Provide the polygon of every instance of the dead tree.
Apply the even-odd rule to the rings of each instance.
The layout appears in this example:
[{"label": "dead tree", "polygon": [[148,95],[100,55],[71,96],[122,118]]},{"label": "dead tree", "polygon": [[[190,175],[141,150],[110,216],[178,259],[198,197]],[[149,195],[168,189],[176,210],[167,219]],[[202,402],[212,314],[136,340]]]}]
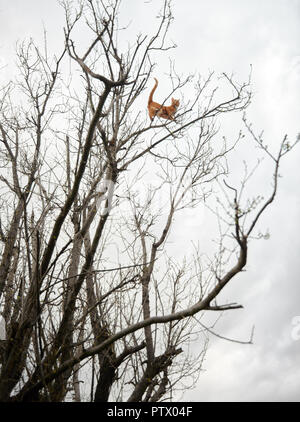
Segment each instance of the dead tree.
[{"label": "dead tree", "polygon": [[[230,145],[225,141],[216,145],[216,122],[225,114],[245,110],[251,98],[250,81],[240,84],[224,73],[217,83],[230,87],[231,95],[220,100],[216,95],[213,73],[204,78],[189,75],[185,78],[179,77],[172,67],[169,77],[172,84],[170,96],[179,96],[187,86],[194,86],[193,97],[182,102],[174,121],[156,118],[151,123],[146,113],[146,104],[158,54],[165,54],[173,45],[168,44],[167,35],[172,16],[169,0],[163,1],[157,27],[152,37],[140,36],[125,50],[118,43],[118,27],[119,1],[88,1],[71,8],[69,2],[61,1],[66,21],[61,51],[50,58],[47,48],[41,49],[32,41],[18,45],[19,77],[1,89],[0,113],[1,207],[0,311],[5,325],[6,338],[1,340],[0,401],[69,401],[73,392],[76,401],[86,400],[90,388],[90,399],[101,402],[111,399],[134,401],[155,401],[170,398],[179,381],[199,373],[206,348],[207,332],[200,328],[204,346],[197,356],[190,356],[185,349],[199,325],[195,317],[206,311],[222,311],[239,308],[237,304],[218,305],[216,299],[223,288],[244,269],[247,262],[248,242],[260,217],[276,197],[279,165],[283,156],[293,148],[284,137],[277,155],[272,155],[246,122],[252,138],[274,163],[273,190],[267,200],[259,206],[258,202],[244,206],[238,189],[225,181],[229,202],[228,223],[235,252],[227,266],[210,265],[209,274],[201,271],[199,260],[181,264],[168,256],[168,239],[176,217],[181,210],[194,209],[213,193],[211,186],[230,173],[226,157],[240,141],[242,133]],[[84,21],[92,39],[84,51],[75,29]],[[153,187],[145,175],[158,175],[160,182]],[[145,194],[142,200],[136,192],[137,183],[141,183]],[[81,387],[83,374],[88,381]],[[158,201],[158,195],[163,195],[163,204]],[[145,108],[141,109],[141,97]]]}]

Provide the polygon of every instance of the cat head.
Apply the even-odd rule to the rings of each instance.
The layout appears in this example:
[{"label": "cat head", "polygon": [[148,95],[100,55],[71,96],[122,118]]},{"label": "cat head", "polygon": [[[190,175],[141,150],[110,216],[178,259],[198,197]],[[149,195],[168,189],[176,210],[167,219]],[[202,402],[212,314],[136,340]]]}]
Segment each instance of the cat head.
[{"label": "cat head", "polygon": [[173,97],[171,98],[172,106],[176,108],[179,106],[180,102],[179,100],[175,99]]}]

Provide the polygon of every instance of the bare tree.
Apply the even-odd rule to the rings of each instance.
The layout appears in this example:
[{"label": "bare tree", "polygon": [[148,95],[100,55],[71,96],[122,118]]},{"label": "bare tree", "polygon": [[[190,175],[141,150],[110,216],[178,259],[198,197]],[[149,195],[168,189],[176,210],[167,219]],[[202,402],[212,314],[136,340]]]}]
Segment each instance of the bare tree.
[{"label": "bare tree", "polygon": [[[124,51],[118,43],[118,20],[120,0],[103,1],[89,0],[75,3],[61,1],[66,23],[61,51],[50,57],[46,43],[42,49],[31,40],[18,45],[19,77],[2,88],[0,101],[1,161],[1,218],[0,307],[7,337],[1,340],[0,401],[48,401],[81,400],[156,401],[170,399],[182,381],[193,383],[200,372],[210,329],[200,322],[204,311],[222,311],[240,308],[239,304],[218,305],[217,297],[226,284],[243,270],[247,262],[248,243],[261,216],[276,196],[280,160],[293,148],[284,137],[276,156],[271,153],[244,118],[250,136],[274,163],[273,188],[267,200],[244,201],[244,192],[250,177],[247,172],[239,190],[225,179],[230,172],[227,158],[244,136],[241,131],[232,143],[218,137],[217,123],[223,114],[245,110],[251,98],[250,80],[240,84],[224,73],[218,80],[219,92],[213,72],[205,78],[192,75],[180,77],[171,64],[169,75],[172,87],[163,105],[173,96],[180,98],[181,104],[174,121],[157,118],[150,122],[146,114],[146,101],[158,56],[175,47],[166,40],[172,16],[169,0],[162,2],[157,28],[152,37],[139,35]],[[207,264],[197,254],[188,261],[178,262],[170,255],[168,240],[176,217],[180,220],[185,210],[193,210],[213,199],[216,185],[221,186],[228,203],[217,219],[225,228],[220,234],[218,254]],[[82,50],[76,30],[84,22],[90,36],[91,42]],[[202,339],[202,349],[194,355],[188,348],[196,337]],[[185,87],[193,88],[194,96],[187,101],[181,95]],[[221,88],[230,95],[219,98]]]}]

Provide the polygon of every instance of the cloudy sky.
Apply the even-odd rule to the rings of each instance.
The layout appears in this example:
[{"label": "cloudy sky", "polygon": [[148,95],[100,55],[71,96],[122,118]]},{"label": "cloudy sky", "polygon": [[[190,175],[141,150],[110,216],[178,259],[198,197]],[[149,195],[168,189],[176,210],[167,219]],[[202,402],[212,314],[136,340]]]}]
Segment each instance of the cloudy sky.
[{"label": "cloudy sky", "polygon": [[[271,237],[268,241],[260,240],[250,247],[247,271],[235,279],[222,294],[223,301],[243,303],[244,309],[224,314],[215,330],[222,335],[239,340],[248,340],[253,324],[255,331],[254,345],[243,345],[222,340],[218,338],[212,338],[202,374],[195,388],[185,393],[182,399],[196,401],[300,401],[300,284],[299,267],[300,245],[300,198],[299,194],[300,178],[300,146],[282,163],[278,197],[261,222],[261,228],[269,229]],[[253,68],[252,86],[255,95],[247,114],[259,133],[263,128],[266,142],[275,148],[287,132],[292,143],[300,131],[300,0],[254,0],[250,1],[230,0],[173,0],[174,20],[170,35],[178,47],[171,54],[178,71],[186,74],[192,72],[207,74],[209,70],[232,73],[239,79],[246,81],[251,64]],[[49,43],[54,46],[61,41],[63,16],[55,0],[48,1],[32,0],[0,0],[0,66],[3,78],[11,74],[13,66],[13,54],[16,40],[31,36],[37,40],[41,37],[43,24],[47,29]],[[123,0],[123,21],[131,22],[131,32],[151,31],[160,1]],[[260,194],[266,195],[270,190],[270,182],[262,179],[259,184]],[[159,63],[158,70],[164,83],[164,66]],[[196,231],[190,227],[191,233]]]}]

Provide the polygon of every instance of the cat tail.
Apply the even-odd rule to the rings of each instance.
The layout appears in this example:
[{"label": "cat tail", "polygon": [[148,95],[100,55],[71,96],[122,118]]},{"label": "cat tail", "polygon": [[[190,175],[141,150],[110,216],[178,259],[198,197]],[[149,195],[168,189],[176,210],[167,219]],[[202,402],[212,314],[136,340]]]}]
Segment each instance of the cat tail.
[{"label": "cat tail", "polygon": [[154,92],[156,89],[158,85],[158,81],[155,77],[154,80],[155,78],[155,84],[153,88],[150,93],[148,101],[148,105],[150,105],[153,100],[153,96]]}]

